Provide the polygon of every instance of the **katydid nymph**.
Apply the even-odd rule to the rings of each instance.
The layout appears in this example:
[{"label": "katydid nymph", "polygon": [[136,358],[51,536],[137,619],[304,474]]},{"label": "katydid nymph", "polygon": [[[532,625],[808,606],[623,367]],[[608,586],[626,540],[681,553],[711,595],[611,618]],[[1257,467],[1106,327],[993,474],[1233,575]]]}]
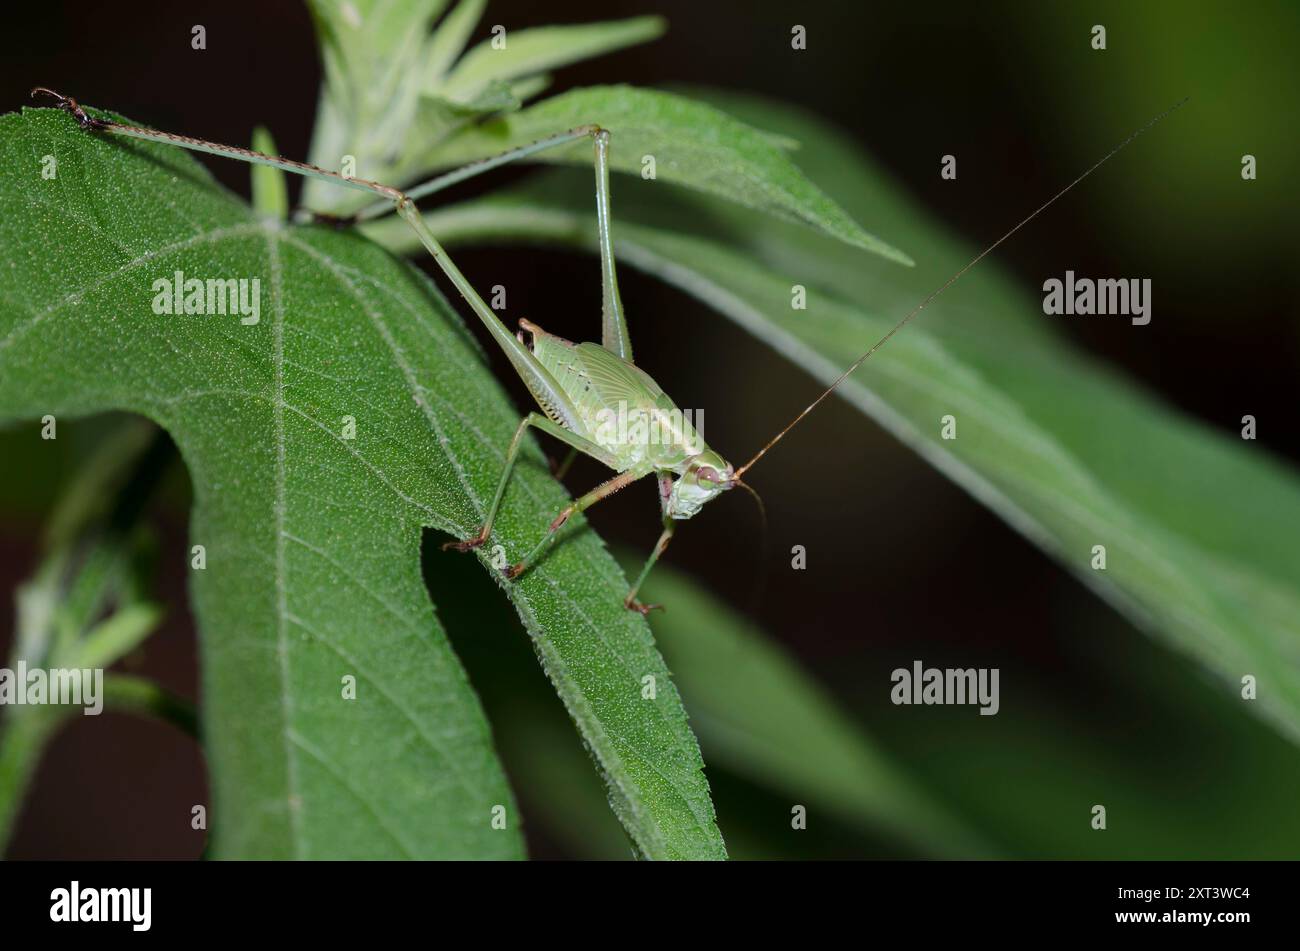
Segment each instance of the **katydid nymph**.
[{"label": "katydid nymph", "polygon": [[[624,598],[625,607],[646,614],[656,605],[643,605],[637,598],[641,585],[672,539],[677,523],[693,517],[709,502],[736,486],[751,490],[740,477],[908,322],[976,264],[1182,102],[1151,119],[995,241],[918,304],[854,362],[744,465],[737,467],[706,445],[684,414],[648,373],[636,365],[617,283],[610,205],[609,151],[612,133],[596,124],[577,127],[458,169],[406,190],[341,174],[313,165],[199,139],[127,125],[89,114],[74,100],[39,86],[31,92],[50,96],[88,131],[118,134],[263,165],[373,193],[379,200],[351,220],[363,220],[395,210],[407,223],[507,357],[542,411],[529,412],[521,421],[507,449],[504,466],[480,530],[470,538],[443,546],[465,552],[484,545],[489,539],[527,429],[535,429],[608,466],[617,474],[570,502],[554,518],[543,537],[517,562],[503,569],[506,579],[515,579],[543,556],[568,518],[640,479],[652,475],[658,480],[662,531],[650,556]],[[414,200],[513,160],[590,136],[594,152],[597,236],[602,282],[602,342],[571,343],[525,320],[514,334],[502,323],[453,262],[421,216]],[[651,425],[609,425],[633,416]]]}]

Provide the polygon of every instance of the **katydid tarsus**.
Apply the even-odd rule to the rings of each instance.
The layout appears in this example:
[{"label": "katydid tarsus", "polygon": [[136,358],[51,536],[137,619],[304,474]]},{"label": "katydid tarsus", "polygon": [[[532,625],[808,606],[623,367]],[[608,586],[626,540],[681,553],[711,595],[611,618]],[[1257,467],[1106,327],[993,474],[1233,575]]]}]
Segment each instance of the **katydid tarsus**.
[{"label": "katydid tarsus", "polygon": [[[479,532],[470,538],[443,546],[466,552],[487,543],[527,429],[537,429],[608,466],[618,474],[563,507],[542,538],[519,561],[503,570],[508,579],[516,578],[544,554],[567,519],[643,477],[654,475],[659,482],[662,532],[647,562],[625,597],[625,606],[644,614],[657,605],[644,605],[636,598],[642,583],[673,537],[676,523],[694,517],[706,503],[734,487],[747,488],[740,477],[917,314],[979,262],[1131,142],[1187,100],[1180,101],[1131,134],[981,252],[911,310],[739,469],[707,446],[685,416],[646,372],[636,365],[618,288],[611,226],[609,170],[610,132],[595,124],[573,128],[445,174],[407,190],[340,174],[317,166],[198,139],[123,124],[87,114],[75,100],[39,86],[31,92],[50,96],[86,130],[114,133],[269,166],[373,193],[381,200],[353,218],[359,221],[394,210],[405,220],[505,354],[543,412],[530,412],[520,423],[507,449],[504,467]],[[414,202],[445,187],[507,163],[588,136],[594,142],[597,233],[602,285],[602,343],[571,343],[523,319],[513,335],[469,283],[426,224]],[[648,425],[625,425],[632,415]]]}]

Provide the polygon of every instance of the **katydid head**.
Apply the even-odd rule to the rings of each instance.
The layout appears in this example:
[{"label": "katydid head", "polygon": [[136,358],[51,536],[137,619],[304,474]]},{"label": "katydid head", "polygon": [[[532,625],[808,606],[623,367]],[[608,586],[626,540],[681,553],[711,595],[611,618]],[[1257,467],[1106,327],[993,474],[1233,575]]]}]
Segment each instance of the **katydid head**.
[{"label": "katydid head", "polygon": [[666,514],[675,519],[689,519],[699,512],[703,505],[736,484],[734,467],[714,451],[707,449],[686,459],[680,476],[673,484],[667,499]]}]

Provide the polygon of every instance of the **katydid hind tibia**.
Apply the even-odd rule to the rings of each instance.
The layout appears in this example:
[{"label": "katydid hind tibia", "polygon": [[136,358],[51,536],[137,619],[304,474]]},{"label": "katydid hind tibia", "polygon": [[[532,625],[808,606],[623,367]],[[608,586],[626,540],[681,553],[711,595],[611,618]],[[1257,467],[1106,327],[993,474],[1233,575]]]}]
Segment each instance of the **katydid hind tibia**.
[{"label": "katydid hind tibia", "polygon": [[[448,173],[406,190],[341,174],[317,166],[199,139],[132,126],[88,114],[75,100],[39,86],[31,93],[50,96],[86,130],[114,133],[236,159],[371,192],[382,200],[356,216],[356,221],[393,209],[405,220],[505,354],[543,412],[529,412],[520,423],[508,447],[504,466],[480,531],[468,539],[443,546],[466,552],[487,543],[527,429],[537,429],[612,468],[617,474],[566,505],[552,521],[543,537],[517,562],[503,570],[509,580],[519,576],[545,553],[568,518],[647,475],[658,479],[663,529],[652,553],[624,599],[625,606],[645,614],[655,605],[644,605],[636,598],[643,581],[672,539],[677,522],[694,517],[706,503],[734,487],[749,488],[740,477],[918,313],[980,261],[1132,141],[1186,101],[1178,102],[1140,127],[971,260],[895,324],[744,465],[737,468],[706,445],[683,413],[644,370],[636,366],[618,289],[611,226],[609,167],[610,132],[596,124],[576,127]],[[589,136],[594,146],[597,233],[602,285],[602,342],[573,344],[525,320],[513,335],[465,278],[428,227],[413,200],[516,159]],[[626,425],[631,417],[642,425]]]}]

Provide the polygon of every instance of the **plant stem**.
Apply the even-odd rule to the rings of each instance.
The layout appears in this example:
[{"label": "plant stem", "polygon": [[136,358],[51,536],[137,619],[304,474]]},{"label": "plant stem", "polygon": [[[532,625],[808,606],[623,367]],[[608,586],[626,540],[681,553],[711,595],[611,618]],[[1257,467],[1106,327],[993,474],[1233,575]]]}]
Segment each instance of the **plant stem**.
[{"label": "plant stem", "polygon": [[148,679],[136,676],[111,674],[106,676],[104,682],[104,701],[107,708],[117,712],[130,713],[161,720],[170,724],[191,738],[198,739],[198,717],[196,709],[190,702]]},{"label": "plant stem", "polygon": [[68,711],[58,707],[23,708],[12,707],[0,732],[0,856],[4,853],[26,792],[34,775],[47,741]]}]

